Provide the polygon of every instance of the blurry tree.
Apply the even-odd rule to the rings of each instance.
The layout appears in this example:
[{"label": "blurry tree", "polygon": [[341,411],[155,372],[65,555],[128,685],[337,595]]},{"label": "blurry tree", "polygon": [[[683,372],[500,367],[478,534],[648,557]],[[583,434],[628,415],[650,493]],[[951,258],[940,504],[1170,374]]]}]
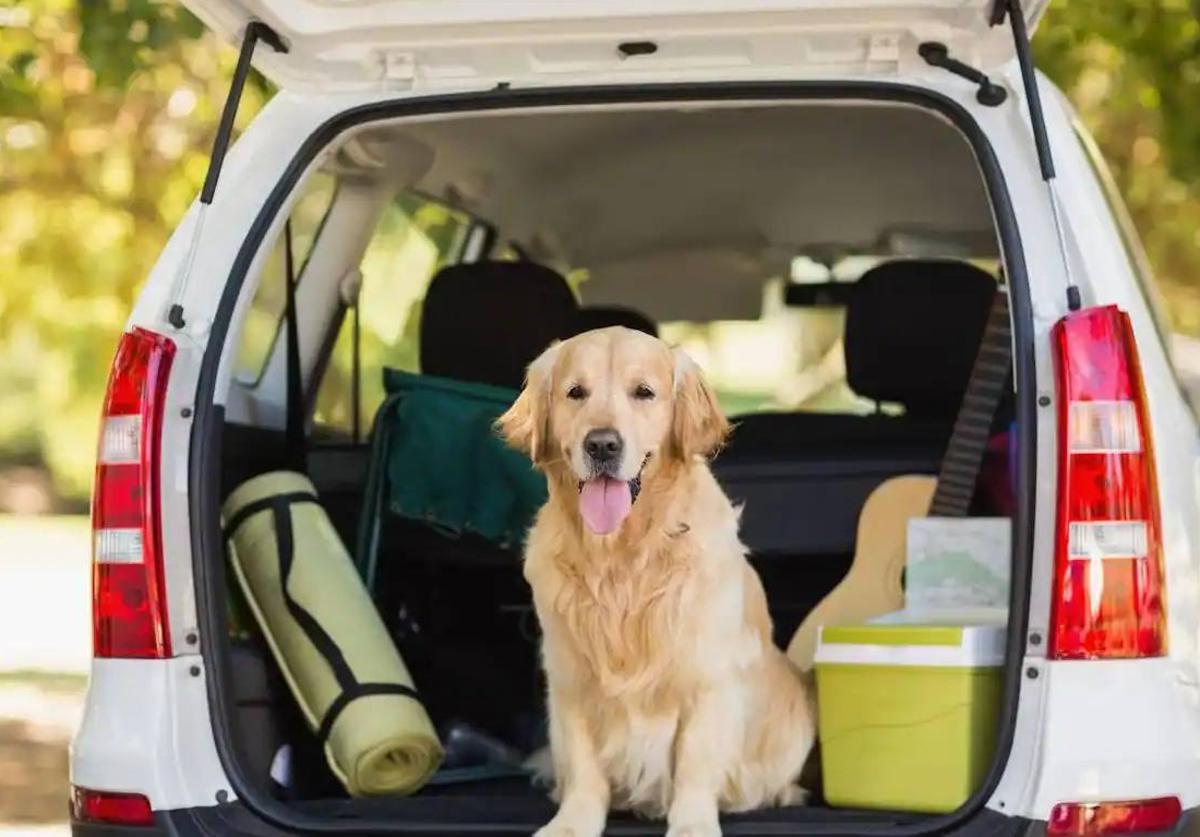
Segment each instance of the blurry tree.
[{"label": "blurry tree", "polygon": [[[31,0],[0,9],[0,462],[48,465],[63,496],[86,501],[94,452],[98,409],[112,352],[136,293],[169,234],[198,191],[235,54],[175,3],[122,0]],[[243,126],[261,105],[265,96],[261,83],[245,95],[238,121]]]},{"label": "blurry tree", "polygon": [[[19,462],[48,466],[62,495],[84,501],[90,480],[97,412],[111,354],[136,293],[168,235],[198,191],[236,54],[176,3],[165,0],[20,0],[0,6],[0,464]],[[1054,0],[1034,43],[1039,63],[1068,93],[1113,168],[1167,295],[1176,328],[1200,336],[1200,108],[1200,0]],[[269,94],[260,79],[246,91],[237,124],[244,127]]]},{"label": "blurry tree", "polygon": [[1165,296],[1174,328],[1186,334],[1200,337],[1200,108],[1200,3],[1195,0],[1054,0],[1034,40],[1037,63],[1068,95],[1102,151],[1129,208]]}]

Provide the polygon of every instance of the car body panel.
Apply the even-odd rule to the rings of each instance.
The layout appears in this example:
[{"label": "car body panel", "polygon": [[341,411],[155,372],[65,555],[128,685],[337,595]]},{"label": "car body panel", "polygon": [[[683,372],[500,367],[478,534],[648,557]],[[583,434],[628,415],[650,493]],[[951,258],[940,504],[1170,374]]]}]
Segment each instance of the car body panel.
[{"label": "car body panel", "polygon": [[[928,40],[943,42],[961,59],[988,67],[1004,63],[1015,54],[1009,27],[992,25],[993,0],[651,0],[581,0],[568,4],[536,0],[367,0],[351,3],[328,0],[186,0],[185,4],[221,36],[237,42],[251,20],[261,20],[279,35],[288,50],[280,53],[265,45],[256,50],[255,66],[285,89],[316,91],[360,89],[449,89],[486,83],[526,84],[533,79],[563,79],[566,75],[646,72],[675,77],[682,71],[700,68],[768,68],[782,77],[834,72],[860,76],[900,66],[904,54],[915,56],[915,45]],[[1031,31],[1050,0],[1028,0],[1023,10]]]},{"label": "car body panel", "polygon": [[222,799],[233,795],[217,754],[210,719],[204,667],[199,658],[180,657],[166,660],[97,659],[93,660],[81,726],[70,747],[70,780],[73,785],[94,790],[145,794],[154,810],[216,805]]}]

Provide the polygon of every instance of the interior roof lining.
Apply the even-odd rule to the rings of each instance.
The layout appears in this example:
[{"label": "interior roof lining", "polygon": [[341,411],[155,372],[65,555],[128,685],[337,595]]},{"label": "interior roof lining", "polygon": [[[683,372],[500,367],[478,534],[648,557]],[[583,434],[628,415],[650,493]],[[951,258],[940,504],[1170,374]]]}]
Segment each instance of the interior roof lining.
[{"label": "interior roof lining", "polygon": [[[786,272],[789,259],[811,246],[842,242],[848,249],[882,247],[896,227],[925,231],[930,240],[982,242],[981,249],[968,253],[949,243],[945,255],[997,256],[993,220],[970,147],[946,117],[912,105],[855,99],[841,102],[732,101],[711,103],[671,102],[540,107],[528,114],[477,112],[390,120],[358,130],[344,143],[352,156],[401,167],[402,145],[426,157],[421,165],[410,167],[409,187],[481,216],[542,260],[591,268],[601,281],[619,265],[625,274],[642,258],[660,271],[664,258],[698,243],[743,250],[745,241],[758,241],[759,280]],[[762,115],[758,123],[745,128],[744,110]]]}]

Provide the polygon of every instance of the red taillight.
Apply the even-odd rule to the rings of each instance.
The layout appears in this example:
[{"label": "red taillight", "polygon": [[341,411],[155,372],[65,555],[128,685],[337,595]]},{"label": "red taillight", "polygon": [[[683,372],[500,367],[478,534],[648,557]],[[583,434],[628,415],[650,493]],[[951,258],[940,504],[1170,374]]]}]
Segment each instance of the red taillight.
[{"label": "red taillight", "polygon": [[76,820],[86,822],[107,823],[132,826],[146,826],[154,824],[154,817],[147,798],[141,794],[119,793],[89,790],[82,788],[72,788],[72,813]]},{"label": "red taillight", "polygon": [[1086,309],[1067,316],[1053,328],[1059,398],[1059,463],[1056,553],[1049,654],[1056,659],[1132,658],[1164,655],[1166,648],[1165,592],[1152,440],[1138,355],[1129,317],[1115,306]]},{"label": "red taillight", "polygon": [[167,657],[171,654],[163,576],[161,531],[159,509],[159,475],[161,427],[166,388],[175,346],[167,337],[136,328],[121,338],[112,367],[103,408],[92,508],[93,546],[93,606],[94,654],[98,657]]},{"label": "red taillight", "polygon": [[1175,796],[1140,801],[1089,803],[1060,803],[1053,807],[1045,834],[1078,837],[1088,837],[1095,835],[1146,833],[1172,830],[1181,816],[1181,803]]}]

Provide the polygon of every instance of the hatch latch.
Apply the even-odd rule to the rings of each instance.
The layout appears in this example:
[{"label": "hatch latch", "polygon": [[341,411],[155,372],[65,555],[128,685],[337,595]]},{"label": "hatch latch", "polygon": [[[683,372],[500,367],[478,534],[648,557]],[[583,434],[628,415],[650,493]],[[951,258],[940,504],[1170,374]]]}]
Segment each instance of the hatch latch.
[{"label": "hatch latch", "polygon": [[381,50],[377,53],[380,72],[380,80],[388,90],[411,88],[415,80],[416,70],[416,62],[414,54],[406,51],[390,50]]},{"label": "hatch latch", "polygon": [[900,58],[900,38],[894,33],[877,33],[870,36],[867,46],[867,60],[871,63],[886,63],[897,64]]}]

